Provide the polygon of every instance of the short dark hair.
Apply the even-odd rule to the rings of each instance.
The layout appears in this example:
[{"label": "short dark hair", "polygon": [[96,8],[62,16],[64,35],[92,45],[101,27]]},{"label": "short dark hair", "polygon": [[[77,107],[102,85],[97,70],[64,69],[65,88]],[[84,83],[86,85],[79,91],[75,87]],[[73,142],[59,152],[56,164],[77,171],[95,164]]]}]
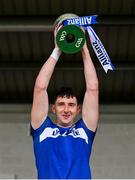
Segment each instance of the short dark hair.
[{"label": "short dark hair", "polygon": [[62,97],[66,96],[68,98],[72,97],[76,97],[77,101],[77,104],[79,104],[79,97],[74,91],[71,87],[62,87],[57,91],[56,92],[54,95],[53,102],[54,104],[57,98],[58,97]]}]

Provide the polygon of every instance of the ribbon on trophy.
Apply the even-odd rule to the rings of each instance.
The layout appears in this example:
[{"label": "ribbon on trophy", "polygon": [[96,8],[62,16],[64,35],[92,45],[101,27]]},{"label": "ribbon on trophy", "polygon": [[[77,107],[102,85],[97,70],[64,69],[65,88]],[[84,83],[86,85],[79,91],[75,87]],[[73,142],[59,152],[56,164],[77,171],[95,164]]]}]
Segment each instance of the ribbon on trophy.
[{"label": "ribbon on trophy", "polygon": [[115,69],[105,49],[102,43],[93,29],[90,25],[92,24],[96,24],[97,23],[96,19],[98,15],[94,15],[92,16],[86,16],[74,18],[67,19],[62,22],[62,23],[64,26],[67,25],[71,25],[82,26],[88,33],[90,40],[91,44],[96,55],[99,61],[106,73],[107,73],[108,70],[113,70]]}]

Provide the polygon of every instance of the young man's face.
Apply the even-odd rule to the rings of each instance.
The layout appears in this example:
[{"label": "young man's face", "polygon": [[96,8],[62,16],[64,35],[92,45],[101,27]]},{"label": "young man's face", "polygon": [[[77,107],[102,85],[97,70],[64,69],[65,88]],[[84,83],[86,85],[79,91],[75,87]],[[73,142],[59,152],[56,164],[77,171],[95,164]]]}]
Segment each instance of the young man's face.
[{"label": "young man's face", "polygon": [[52,105],[52,110],[55,115],[56,113],[57,120],[56,118],[56,123],[61,126],[64,127],[68,127],[72,125],[74,121],[75,118],[80,111],[80,108],[78,104],[77,105],[77,101],[76,97],[71,97],[67,98],[66,96],[62,97],[57,97],[57,98],[53,106]]}]

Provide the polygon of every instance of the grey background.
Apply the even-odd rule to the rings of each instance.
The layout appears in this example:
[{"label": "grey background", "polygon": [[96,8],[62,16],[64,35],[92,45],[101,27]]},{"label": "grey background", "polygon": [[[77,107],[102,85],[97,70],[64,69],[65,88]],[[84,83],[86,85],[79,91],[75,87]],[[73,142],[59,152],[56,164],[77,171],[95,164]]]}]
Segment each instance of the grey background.
[{"label": "grey background", "polygon": [[[135,158],[134,154],[135,150],[135,105],[100,105],[100,119],[98,128],[96,136],[94,141],[93,150],[91,158],[91,166],[92,174],[94,179],[135,179]],[[27,104],[23,105],[21,104],[15,105],[9,105],[1,105],[0,118],[1,119],[0,124],[0,178],[16,178],[29,179],[36,178],[36,173],[35,164],[32,145],[32,139],[29,135],[29,130],[30,110],[31,106]],[[50,111],[50,117],[55,118]]]}]

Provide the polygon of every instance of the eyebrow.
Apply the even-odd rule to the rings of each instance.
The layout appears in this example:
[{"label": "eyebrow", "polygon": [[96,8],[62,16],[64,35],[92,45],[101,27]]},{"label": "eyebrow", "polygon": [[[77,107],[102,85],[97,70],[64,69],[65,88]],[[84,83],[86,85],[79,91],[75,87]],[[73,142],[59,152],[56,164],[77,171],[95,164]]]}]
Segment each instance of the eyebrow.
[{"label": "eyebrow", "polygon": [[57,104],[64,104],[64,102],[57,102]]},{"label": "eyebrow", "polygon": [[72,105],[70,104],[74,105],[77,103],[70,102],[67,104],[69,104]]},{"label": "eyebrow", "polygon": [[[73,105],[77,104],[73,102],[68,102],[68,104]],[[57,104],[64,104],[66,102],[61,101],[63,102],[57,102]]]}]

